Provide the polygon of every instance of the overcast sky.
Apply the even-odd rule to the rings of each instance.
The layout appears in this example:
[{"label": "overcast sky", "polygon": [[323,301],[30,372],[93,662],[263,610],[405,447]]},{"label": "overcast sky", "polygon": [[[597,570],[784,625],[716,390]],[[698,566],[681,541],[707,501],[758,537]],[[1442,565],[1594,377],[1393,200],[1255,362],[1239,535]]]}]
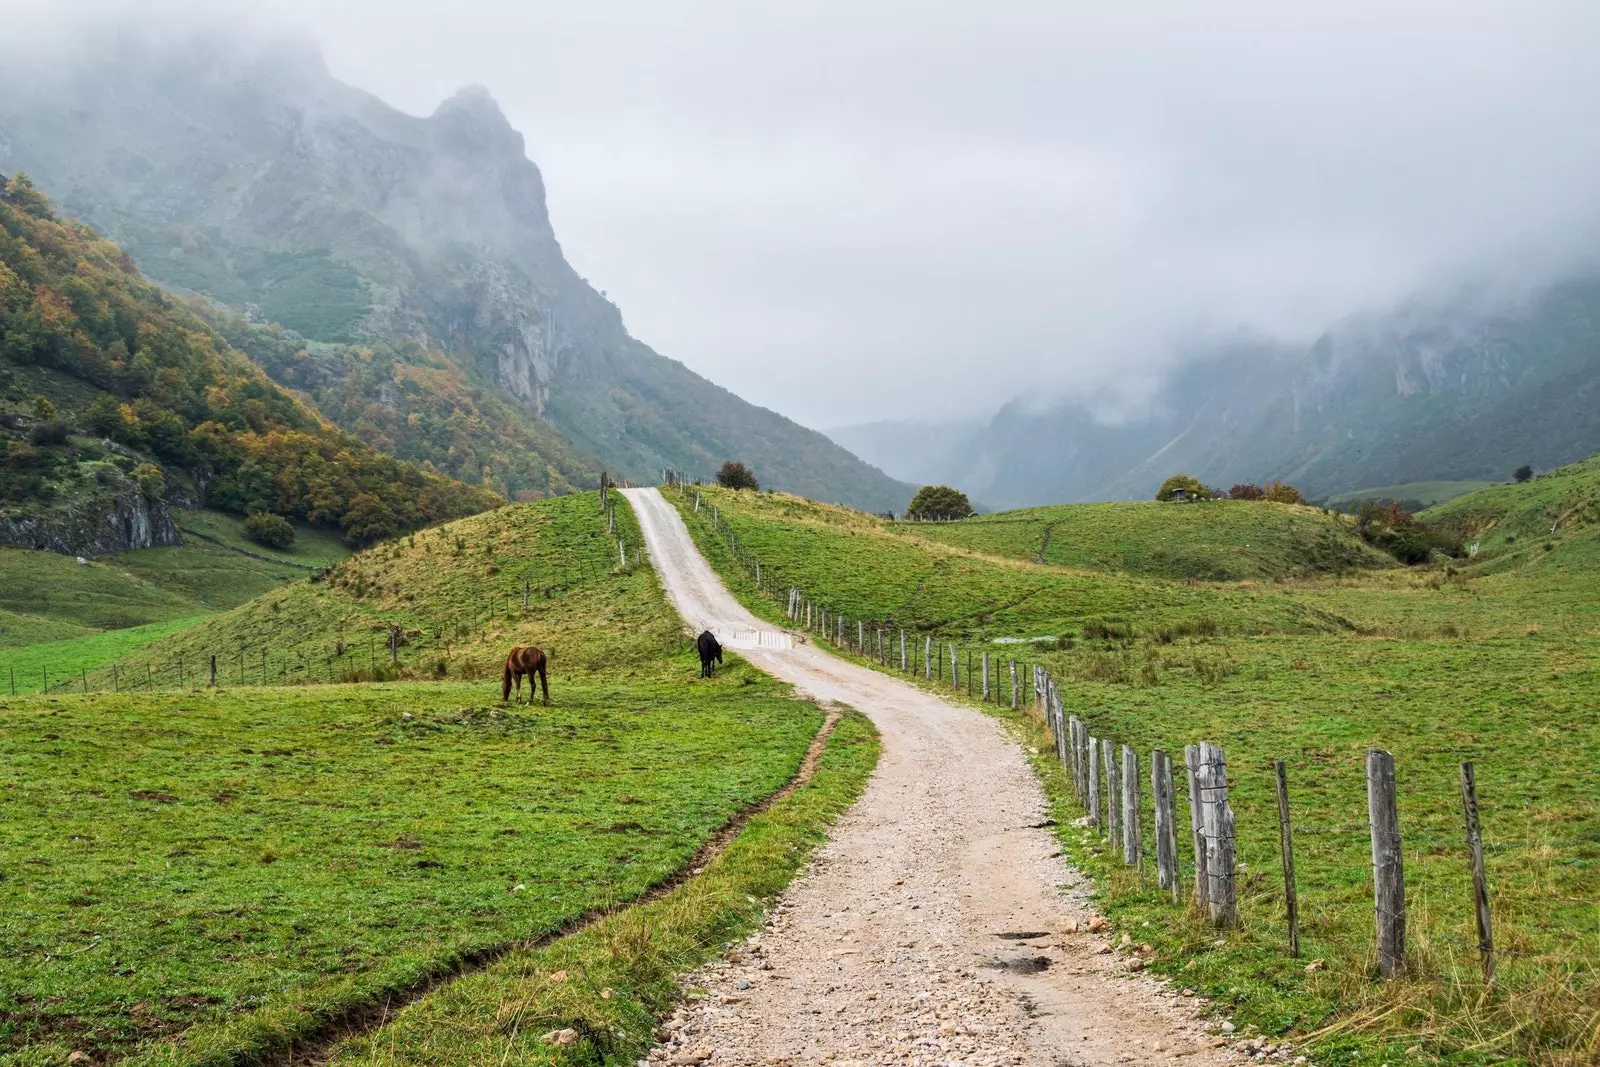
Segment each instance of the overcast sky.
[{"label": "overcast sky", "polygon": [[1137,389],[1198,335],[1240,328],[1305,339],[1341,316],[1487,271],[1512,280],[1542,277],[1595,247],[1600,194],[1600,3],[1318,0],[1200,3],[818,0],[800,3],[547,0],[276,0],[279,17],[317,37],[334,74],[420,115],[465,83],[485,85],[499,101],[545,175],[556,232],[574,266],[619,304],[634,335],[752,400],[820,428],[873,418],[984,413],[1013,396]]}]

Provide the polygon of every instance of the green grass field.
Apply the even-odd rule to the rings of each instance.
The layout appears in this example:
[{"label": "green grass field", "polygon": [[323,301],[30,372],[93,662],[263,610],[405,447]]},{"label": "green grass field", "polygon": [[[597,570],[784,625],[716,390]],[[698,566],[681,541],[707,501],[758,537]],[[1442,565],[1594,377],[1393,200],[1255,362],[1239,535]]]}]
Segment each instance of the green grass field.
[{"label": "green grass field", "polygon": [[1215,580],[1296,577],[1392,566],[1394,561],[1357,538],[1350,519],[1308,507],[1228,500],[1186,503],[1132,502],[1036,507],[946,523],[887,523],[890,530],[987,554],[1059,566],[1162,578]]},{"label": "green grass field", "polygon": [[[143,549],[79,563],[72,556],[0,546],[0,674],[14,664],[7,650],[77,637],[94,638],[81,652],[66,653],[75,665],[94,667],[108,661],[93,658],[101,648],[120,656],[133,648],[132,636],[109,641],[100,638],[106,631],[121,631],[194,618],[235,607],[271,589],[307,578],[305,565],[337,562],[349,553],[335,537],[301,526],[294,549],[286,553],[272,553],[243,539],[240,519],[213,510],[178,511],[178,524],[262,555],[273,555],[300,566],[282,565],[251,557],[193,536],[183,546]],[[63,672],[74,668],[63,660]]]},{"label": "green grass field", "polygon": [[[1315,1045],[1318,1062],[1591,1063],[1600,1053],[1600,786],[1589,771],[1600,756],[1600,600],[1594,592],[1600,571],[1600,462],[1592,461],[1519,487],[1496,487],[1429,512],[1427,520],[1481,535],[1478,558],[1416,569],[1386,568],[1264,582],[1163,582],[1143,576],[1083,578],[1083,571],[957,556],[970,581],[945,584],[946,606],[934,617],[907,593],[949,570],[952,548],[940,534],[984,522],[935,526],[937,541],[907,526],[890,533],[865,516],[774,496],[700,489],[781,592],[763,595],[688,497],[671,493],[708,557],[745,601],[769,618],[782,618],[782,588],[792,580],[820,605],[845,612],[851,639],[856,616],[936,634],[966,653],[1039,662],[1060,680],[1065,705],[1098,736],[1136,747],[1146,777],[1150,750],[1213,740],[1227,751],[1241,860],[1243,930],[1222,937],[1144,885],[1072,823],[1080,814],[1033,721],[999,710],[1040,747],[1068,851],[1101,885],[1104,907],[1130,936],[1155,948],[1154,967],[1229,1009],[1241,1023]],[[1374,745],[1395,753],[1406,847],[1412,973],[1404,982],[1376,981],[1363,752]],[[1478,970],[1457,766],[1476,761],[1500,958],[1500,991],[1485,998]],[[1272,762],[1286,761],[1295,818],[1305,956],[1286,957]],[[1038,630],[1071,633],[1070,648],[996,645],[1018,630],[1008,590],[1032,582]],[[1187,534],[1168,520],[1180,511],[1149,508],[1145,543],[1179,542]],[[1147,795],[1145,842],[1153,841]]]},{"label": "green grass field", "polygon": [[[823,713],[735,659],[709,683],[649,568],[619,565],[593,494],[507,508],[376,548],[347,561],[328,583],[298,582],[149,644],[120,663],[124,677],[223,635],[338,640],[369,624],[459,617],[449,639],[418,635],[405,648],[426,678],[442,660],[448,680],[257,686],[0,697],[0,1014],[0,1064],[61,1064],[75,1050],[103,1062],[244,1063],[318,1033],[343,1014],[403,994],[484,954],[514,950],[595,911],[629,901],[674,875],[717,828],[793,776]],[[777,830],[783,846],[741,869],[739,904],[684,913],[690,928],[707,935],[749,923],[756,888],[769,897],[863,778],[875,748],[869,727],[855,719],[846,734],[849,768]],[[552,706],[501,705],[498,678],[475,681],[512,641],[547,638],[552,652]],[[664,1003],[666,975],[647,969],[711,950],[695,941],[642,947],[628,1010]],[[508,573],[545,583],[531,610],[471,617],[479,595],[503,587]],[[616,514],[625,537],[635,528],[620,501]],[[386,675],[352,663],[350,675]]]}]

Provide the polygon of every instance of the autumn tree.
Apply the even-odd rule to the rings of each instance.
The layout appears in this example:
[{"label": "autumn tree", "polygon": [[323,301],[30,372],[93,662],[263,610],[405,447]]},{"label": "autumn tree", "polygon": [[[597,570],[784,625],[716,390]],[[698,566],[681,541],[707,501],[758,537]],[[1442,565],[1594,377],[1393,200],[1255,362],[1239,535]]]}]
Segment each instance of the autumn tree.
[{"label": "autumn tree", "polygon": [[723,463],[716,474],[716,480],[723,487],[738,490],[742,489],[759,490],[759,483],[753,472],[741,461],[730,460]]}]

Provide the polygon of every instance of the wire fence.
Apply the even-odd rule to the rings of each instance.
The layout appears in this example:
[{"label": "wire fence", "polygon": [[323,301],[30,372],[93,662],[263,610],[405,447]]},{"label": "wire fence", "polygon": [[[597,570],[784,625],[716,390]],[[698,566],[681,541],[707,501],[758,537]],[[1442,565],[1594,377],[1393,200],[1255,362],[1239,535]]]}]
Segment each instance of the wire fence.
[{"label": "wire fence", "polygon": [[[1370,924],[1365,944],[1376,956],[1380,975],[1405,976],[1414,954],[1407,938],[1408,906],[1422,889],[1427,915],[1411,912],[1411,939],[1465,954],[1480,968],[1486,989],[1494,991],[1501,959],[1590,971],[1600,955],[1559,949],[1561,930],[1551,928],[1551,908],[1585,910],[1583,936],[1600,933],[1600,896],[1585,892],[1600,866],[1600,835],[1517,841],[1485,841],[1479,814],[1475,765],[1460,762],[1459,833],[1405,829],[1394,784],[1394,760],[1381,749],[1368,750],[1368,809],[1361,821],[1294,824],[1283,763],[1275,760],[1280,782],[1276,804],[1251,803],[1251,810],[1278,808],[1277,826],[1255,828],[1255,841],[1270,835],[1278,842],[1275,870],[1255,870],[1242,879],[1226,758],[1218,745],[1195,744],[1169,759],[1164,751],[1136,752],[1094,732],[1082,717],[1066,712],[1056,677],[1029,659],[950,641],[938,633],[876,619],[850,617],[750,550],[714,504],[684,481],[676,482],[690,516],[725,547],[762,596],[775,603],[792,625],[841,652],[976,701],[1026,710],[1044,723],[1084,820],[1115,858],[1134,870],[1134,892],[1157,891],[1221,928],[1241,924],[1240,902],[1275,908],[1286,953],[1300,955],[1301,888],[1294,864],[1294,841],[1301,838],[1346,839],[1364,853],[1359,861],[1346,855],[1337,870],[1317,856],[1310,926],[1322,927],[1322,913],[1365,914]],[[1509,864],[1530,853],[1569,854],[1588,849],[1588,859],[1565,865],[1560,875],[1574,882],[1572,891],[1529,892],[1506,870],[1507,886],[1496,885],[1493,859]],[[1152,772],[1161,764],[1177,770],[1165,784]],[[1135,789],[1124,788],[1124,767],[1135,770]],[[1460,926],[1477,933],[1475,941],[1448,932]],[[1353,958],[1368,959],[1366,950],[1344,944]],[[1529,907],[1539,911],[1529,922],[1517,921]],[[1441,900],[1462,910],[1440,915]],[[1553,943],[1552,949],[1525,946],[1528,941]],[[1130,820],[1140,829],[1132,838],[1125,832]],[[1368,896],[1364,902],[1336,898],[1357,894]]]}]

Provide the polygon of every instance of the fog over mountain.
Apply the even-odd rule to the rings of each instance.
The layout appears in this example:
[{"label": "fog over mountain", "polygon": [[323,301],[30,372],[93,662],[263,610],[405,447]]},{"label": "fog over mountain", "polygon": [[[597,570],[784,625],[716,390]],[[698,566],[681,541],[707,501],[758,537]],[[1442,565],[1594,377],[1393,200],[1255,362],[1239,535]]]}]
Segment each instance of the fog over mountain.
[{"label": "fog over mountain", "polygon": [[[986,414],[1018,394],[1100,397],[1099,409],[1146,394],[1199,333],[1244,329],[1305,344],[1339,318],[1476,276],[1524,287],[1592,247],[1600,172],[1600,68],[1593,63],[1600,9],[1587,2],[1352,2],[1082,5],[823,2],[803,5],[519,4],[284,0],[276,18],[317,37],[335,75],[419,115],[470,81],[489,87],[546,172],[554,222],[576,268],[621,307],[632,333],[749,399],[816,426],[892,418]],[[131,9],[152,25],[193,16],[183,5],[70,4],[12,14],[13,23],[70,26]]]}]

